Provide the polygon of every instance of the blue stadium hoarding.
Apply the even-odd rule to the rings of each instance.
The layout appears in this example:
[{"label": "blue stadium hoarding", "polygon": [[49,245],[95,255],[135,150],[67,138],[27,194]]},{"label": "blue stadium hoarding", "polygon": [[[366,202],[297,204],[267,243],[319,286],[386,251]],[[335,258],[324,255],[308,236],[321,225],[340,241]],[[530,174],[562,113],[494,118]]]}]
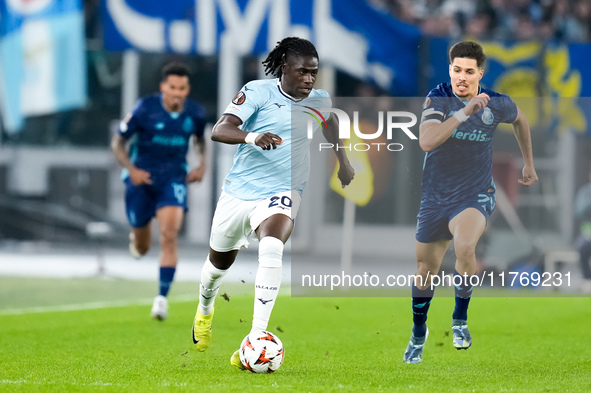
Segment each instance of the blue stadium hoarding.
[{"label": "blue stadium hoarding", "polygon": [[219,53],[224,42],[228,42],[240,55],[268,53],[282,37],[298,35],[312,40],[318,48],[321,59],[359,78],[372,81],[396,95],[413,96],[417,93],[419,31],[417,27],[400,22],[377,10],[361,0],[181,0],[168,3],[152,0],[102,0],[102,14],[105,46],[108,50],[119,51],[133,48],[140,51],[210,55]]}]

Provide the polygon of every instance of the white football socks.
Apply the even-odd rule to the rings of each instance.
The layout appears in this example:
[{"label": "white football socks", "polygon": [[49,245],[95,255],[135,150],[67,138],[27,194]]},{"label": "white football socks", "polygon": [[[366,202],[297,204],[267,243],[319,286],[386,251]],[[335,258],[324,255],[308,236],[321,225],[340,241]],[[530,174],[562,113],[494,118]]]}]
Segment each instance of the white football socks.
[{"label": "white football socks", "polygon": [[268,325],[271,313],[276,300],[281,283],[282,277],[282,260],[284,245],[282,241],[274,237],[267,236],[261,239],[259,243],[259,264],[255,281],[255,294],[253,319],[251,332],[266,330]]},{"label": "white football socks", "polygon": [[201,271],[200,296],[198,309],[203,316],[211,314],[218,291],[223,278],[227,272],[227,270],[218,269],[209,261],[209,254]]}]

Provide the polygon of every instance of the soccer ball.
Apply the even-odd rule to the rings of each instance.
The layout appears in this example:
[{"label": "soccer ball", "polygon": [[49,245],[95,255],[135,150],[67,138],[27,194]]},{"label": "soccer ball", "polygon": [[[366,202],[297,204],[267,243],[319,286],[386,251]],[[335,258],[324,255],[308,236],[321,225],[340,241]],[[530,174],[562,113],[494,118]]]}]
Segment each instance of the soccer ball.
[{"label": "soccer ball", "polygon": [[284,358],[284,351],[282,341],[275,335],[267,331],[263,331],[255,334],[250,334],[245,337],[241,344],[239,353],[242,364],[250,371],[254,373],[272,373],[280,367]]}]

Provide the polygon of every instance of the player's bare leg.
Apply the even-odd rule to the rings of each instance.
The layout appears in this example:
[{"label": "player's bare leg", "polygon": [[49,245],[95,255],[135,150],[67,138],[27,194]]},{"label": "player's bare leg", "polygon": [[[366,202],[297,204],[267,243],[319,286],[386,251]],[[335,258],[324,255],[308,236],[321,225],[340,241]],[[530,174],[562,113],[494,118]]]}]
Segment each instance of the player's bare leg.
[{"label": "player's bare leg", "polygon": [[472,275],[476,273],[476,259],[475,252],[476,246],[486,227],[486,219],[481,212],[474,208],[468,208],[457,215],[449,222],[449,229],[454,237],[454,248],[457,259],[455,267],[458,273],[462,274]]},{"label": "player's bare leg", "polygon": [[155,213],[158,220],[159,228],[161,250],[160,263],[160,267],[176,267],[178,258],[178,233],[180,230],[183,220],[184,210],[182,207],[174,206],[167,206],[160,209]]},{"label": "player's bare leg", "polygon": [[444,256],[451,242],[450,240],[442,239],[431,243],[422,243],[415,240],[415,249],[417,261],[417,271],[416,275],[420,277],[419,283],[417,283],[417,287],[422,290],[431,287],[431,276],[438,274]]},{"label": "player's bare leg", "polygon": [[[476,257],[475,252],[476,246],[486,226],[486,218],[480,211],[474,208],[468,208],[460,213],[451,220],[449,224],[449,230],[454,236],[454,247],[457,258],[455,266],[454,278],[455,296],[455,305],[452,320],[453,346],[457,349],[468,349],[472,343],[472,339],[467,324],[467,312],[471,297],[473,287],[470,282],[470,277],[476,273]],[[455,284],[460,282],[460,286]]]},{"label": "player's bare leg", "polygon": [[292,232],[293,228],[293,220],[288,216],[284,214],[274,214],[268,218],[261,223],[255,232],[259,240],[267,236],[271,236],[280,239],[284,244],[288,240]]},{"label": "player's bare leg", "polygon": [[176,206],[167,206],[160,209],[155,213],[159,224],[161,252],[160,257],[159,284],[159,295],[155,297],[151,313],[152,317],[159,320],[163,320],[167,318],[168,312],[168,305],[167,296],[175,274],[178,257],[178,245],[177,243],[178,233],[182,224],[184,208]]},{"label": "player's bare leg", "polygon": [[230,268],[234,263],[238,253],[238,250],[233,250],[225,252],[219,252],[214,250],[210,247],[209,255],[209,259],[215,268],[222,270],[226,270]]},{"label": "player's bare leg", "polygon": [[151,245],[151,225],[149,222],[146,226],[139,228],[132,228],[129,237],[130,242],[129,245],[129,250],[132,255],[136,258],[140,258],[146,254],[149,250]]}]

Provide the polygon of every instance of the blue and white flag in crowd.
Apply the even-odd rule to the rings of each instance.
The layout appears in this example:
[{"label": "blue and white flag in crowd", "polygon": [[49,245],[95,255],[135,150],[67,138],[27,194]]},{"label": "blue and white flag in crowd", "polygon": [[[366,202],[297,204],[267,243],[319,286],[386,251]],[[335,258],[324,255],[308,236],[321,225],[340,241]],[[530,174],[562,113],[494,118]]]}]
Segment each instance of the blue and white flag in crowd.
[{"label": "blue and white flag in crowd", "polygon": [[322,64],[331,64],[361,79],[370,80],[386,90],[399,95],[411,96],[416,94],[418,62],[418,46],[420,33],[417,27],[397,21],[392,17],[373,8],[364,0],[178,0],[167,2],[156,0],[102,0],[102,14],[105,48],[116,51],[130,49],[148,52],[161,52],[212,55],[231,50],[240,55],[259,55],[267,53],[284,37],[295,36],[309,39],[316,44]]},{"label": "blue and white flag in crowd", "polygon": [[84,32],[84,19],[81,0],[2,0],[0,4],[0,107],[2,114],[4,128],[10,133],[18,132],[23,124],[24,117],[32,115],[41,115],[74,108],[85,105],[87,95]]}]

